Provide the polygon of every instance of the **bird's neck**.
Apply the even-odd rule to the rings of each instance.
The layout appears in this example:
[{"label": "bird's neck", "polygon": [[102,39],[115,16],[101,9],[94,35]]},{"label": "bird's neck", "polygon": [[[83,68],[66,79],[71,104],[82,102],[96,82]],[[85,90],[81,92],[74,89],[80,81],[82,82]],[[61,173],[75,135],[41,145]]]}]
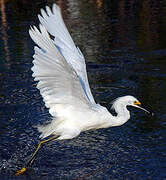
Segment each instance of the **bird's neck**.
[{"label": "bird's neck", "polygon": [[130,114],[126,107],[126,105],[121,104],[117,104],[115,107],[115,111],[117,114],[118,115],[114,116],[113,115],[112,126],[118,126],[122,125],[128,121],[130,117]]}]

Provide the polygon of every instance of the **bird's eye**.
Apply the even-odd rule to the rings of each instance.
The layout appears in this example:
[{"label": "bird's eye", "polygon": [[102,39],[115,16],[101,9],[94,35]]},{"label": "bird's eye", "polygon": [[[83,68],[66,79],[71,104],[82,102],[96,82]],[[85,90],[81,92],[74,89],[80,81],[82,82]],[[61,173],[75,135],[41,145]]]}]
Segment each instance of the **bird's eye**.
[{"label": "bird's eye", "polygon": [[140,105],[142,104],[138,101],[134,101],[134,105]]}]

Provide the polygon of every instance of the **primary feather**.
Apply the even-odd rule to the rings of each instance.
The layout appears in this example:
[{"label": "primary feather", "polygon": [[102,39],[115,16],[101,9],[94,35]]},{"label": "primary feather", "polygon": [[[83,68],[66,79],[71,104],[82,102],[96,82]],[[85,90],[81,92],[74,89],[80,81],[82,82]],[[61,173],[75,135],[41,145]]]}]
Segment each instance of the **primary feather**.
[{"label": "primary feather", "polygon": [[[87,104],[88,102],[84,92],[80,84],[78,76],[74,69],[69,65],[67,63],[62,55],[61,55],[51,39],[50,38],[44,26],[40,25],[40,28],[41,32],[40,32],[35,28],[31,28],[29,32],[32,39],[38,44],[40,48],[36,47],[34,48],[35,52],[34,57],[33,55],[34,60],[33,62],[34,66],[32,68],[33,73],[33,77],[35,77],[35,80],[38,81],[37,87],[40,91],[40,92],[43,97],[47,107],[51,108],[53,104],[62,103],[72,102],[70,98],[76,98],[82,101]],[[63,102],[62,100],[61,98],[63,98]]]},{"label": "primary feather", "polygon": [[66,61],[70,64],[77,73],[78,75],[82,86],[88,99],[91,103],[95,103],[95,102],[90,89],[87,76],[85,60],[83,55],[78,47],[76,47],[65,25],[62,17],[60,9],[55,3],[52,8],[52,10],[47,6],[46,5],[46,10],[45,12],[42,8],[41,13],[41,15],[38,15],[39,20],[40,22],[54,38],[54,43],[60,52],[64,57]]}]

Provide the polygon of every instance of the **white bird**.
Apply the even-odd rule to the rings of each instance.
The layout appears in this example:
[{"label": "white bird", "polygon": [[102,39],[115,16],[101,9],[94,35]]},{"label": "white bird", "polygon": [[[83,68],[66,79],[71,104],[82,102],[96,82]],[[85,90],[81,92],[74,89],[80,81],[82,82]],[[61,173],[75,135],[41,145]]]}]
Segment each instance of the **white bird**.
[{"label": "white bird", "polygon": [[[65,139],[71,139],[77,136],[82,132],[87,130],[112,127],[122,125],[129,120],[130,116],[127,106],[133,106],[149,112],[138,105],[142,104],[133,96],[126,96],[117,98],[113,103],[112,107],[118,115],[113,116],[107,109],[99,104],[96,104],[90,89],[87,76],[85,60],[83,55],[78,47],[76,47],[66,27],[62,18],[60,9],[55,3],[51,10],[47,5],[45,10],[41,9],[41,15],[38,16],[40,22],[39,27],[40,31],[34,26],[28,31],[33,41],[38,45],[34,47],[35,52],[33,58],[34,58],[33,63],[34,64],[32,68],[34,80],[38,81],[37,88],[39,89],[47,108],[49,108],[49,112],[52,116],[52,120],[50,124],[37,127],[41,134],[40,138],[45,138],[51,135],[56,135],[48,139],[43,141],[42,140],[28,164],[32,164],[34,158],[42,144],[51,140],[56,139],[60,140]],[[26,166],[21,170],[17,171],[16,176],[22,173],[26,170]],[[49,33],[55,39],[51,39]]]}]

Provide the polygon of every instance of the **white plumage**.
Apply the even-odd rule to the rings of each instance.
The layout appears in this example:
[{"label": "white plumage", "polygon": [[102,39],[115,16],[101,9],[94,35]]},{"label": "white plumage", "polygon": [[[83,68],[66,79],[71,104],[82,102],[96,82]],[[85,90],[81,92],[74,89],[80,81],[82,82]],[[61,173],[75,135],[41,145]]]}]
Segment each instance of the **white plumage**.
[{"label": "white plumage", "polygon": [[[68,139],[76,137],[83,131],[91,129],[105,128],[113,126],[118,126],[124,124],[130,117],[129,111],[125,108],[129,105],[134,106],[139,108],[140,102],[132,96],[126,96],[119,98],[114,102],[113,107],[117,113],[117,116],[112,116],[105,107],[95,103],[93,96],[89,87],[84,56],[79,49],[74,43],[63,21],[59,7],[54,4],[51,11],[50,7],[46,7],[46,10],[41,9],[41,15],[38,15],[40,23],[39,27],[40,31],[34,26],[29,31],[31,37],[37,45],[34,49],[35,51],[32,70],[35,81],[38,81],[37,87],[40,91],[46,106],[53,118],[50,124],[37,127],[41,133],[41,138],[44,138],[50,135],[59,135],[59,139]],[[49,32],[54,38],[54,40],[50,39]]]},{"label": "white plumage", "polygon": [[[41,133],[41,139],[52,135],[56,135],[40,142],[36,150],[31,157],[26,166],[16,172],[16,176],[17,176],[26,172],[28,166],[32,166],[35,157],[42,145],[47,142],[57,139],[71,139],[79,135],[80,132],[92,129],[107,128],[113,126],[119,126],[127,122],[130,117],[130,114],[126,106],[133,106],[149,112],[138,105],[142,104],[133,96],[126,96],[118,98],[114,101],[112,107],[118,115],[115,116],[111,115],[107,109],[99,104],[96,104],[92,95],[88,81],[84,56],[81,52],[78,47],[76,47],[63,21],[59,7],[54,4],[52,10],[46,6],[46,10],[41,9],[41,15],[38,15],[40,23],[39,26],[40,32],[34,25],[29,31],[31,38],[38,45],[34,47],[35,52],[33,57],[34,59],[32,68],[34,80],[38,81],[37,86],[50,113],[53,117],[49,125],[38,126],[38,129]],[[54,40],[50,39],[49,32],[54,38]]]}]

